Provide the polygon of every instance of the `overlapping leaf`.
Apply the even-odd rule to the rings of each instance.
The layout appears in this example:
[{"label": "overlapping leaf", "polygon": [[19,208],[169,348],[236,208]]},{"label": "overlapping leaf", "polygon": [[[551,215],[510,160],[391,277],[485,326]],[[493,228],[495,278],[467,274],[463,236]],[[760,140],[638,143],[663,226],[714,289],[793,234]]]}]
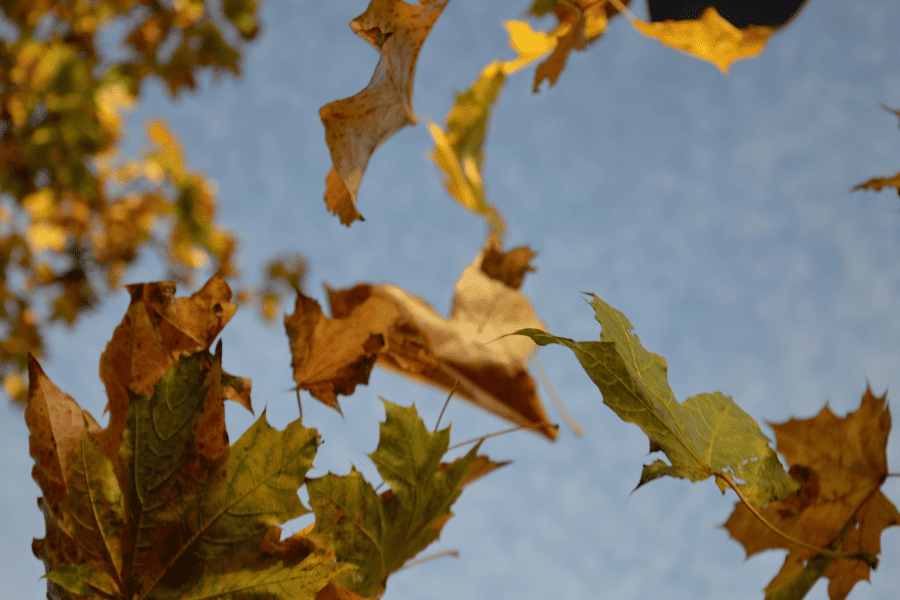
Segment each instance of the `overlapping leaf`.
[{"label": "overlapping leaf", "polygon": [[666,379],[667,364],[663,358],[644,349],[625,315],[594,296],[590,304],[595,310],[595,318],[602,326],[601,342],[579,342],[557,337],[537,329],[524,329],[515,333],[528,336],[540,345],[559,344],[571,349],[602,394],[604,402],[623,420],[639,425],[650,440],[650,451],[663,451],[672,464],[659,460],[644,467],[638,487],[652,480],[665,475],[699,481],[714,475],[724,494],[726,484],[719,478],[727,478],[736,484],[746,498],[755,506],[762,506],[773,499],[782,498],[796,489],[797,485],[782,468],[777,456],[755,422],[729,398],[719,393],[698,395],[678,404]]},{"label": "overlapping leaf", "polygon": [[452,515],[449,508],[458,496],[476,458],[479,443],[462,458],[442,467],[439,461],[449,446],[449,428],[433,433],[427,430],[414,407],[406,408],[385,401],[386,420],[381,424],[379,446],[370,456],[390,489],[379,496],[354,468],[347,476],[328,475],[308,482],[310,504],[316,515],[316,523],[309,535],[313,540],[333,548],[338,559],[356,565],[362,578],[354,591],[365,597],[383,593],[388,576],[438,538],[443,525]]},{"label": "overlapping leaf", "polygon": [[[582,51],[602,35],[610,18],[619,14],[619,8],[611,2],[596,2],[592,0],[571,0],[563,2],[554,0],[550,2],[536,0],[530,12],[539,16],[552,11],[560,23],[548,35],[555,40],[552,53],[536,68],[534,75],[534,91],[537,92],[544,80],[549,80],[552,88],[565,66],[570,54],[573,50]],[[621,5],[625,6],[629,5],[629,0],[625,0]]]},{"label": "overlapping leaf", "polygon": [[328,209],[339,216],[342,223],[348,226],[362,217],[357,209],[357,193],[370,156],[379,145],[404,126],[418,123],[412,104],[412,91],[416,61],[421,47],[448,0],[420,0],[420,5],[412,5],[400,0],[372,0],[365,12],[350,22],[352,29],[381,53],[381,58],[367,87],[354,96],[326,104],[319,111],[325,130],[325,136],[334,166],[327,176],[325,199]]},{"label": "overlapping leaf", "polygon": [[[888,472],[886,448],[891,425],[891,416],[884,397],[876,398],[868,388],[862,398],[860,408],[842,418],[836,417],[826,405],[816,417],[809,419],[793,419],[783,424],[773,424],[778,448],[791,466],[791,473],[803,486],[795,493],[762,509],[762,515],[781,530],[805,542],[820,547],[831,547],[851,552],[880,553],[880,536],[883,529],[900,524],[900,512],[880,490]],[[767,598],[801,598],[821,575],[831,579],[828,589],[831,600],[843,600],[858,581],[869,579],[870,567],[860,560],[823,556],[786,540],[763,525],[745,506],[738,504],[725,525],[732,537],[742,543],[748,556],[769,548],[787,548],[789,553],[780,572],[766,588]]]},{"label": "overlapping leaf", "polygon": [[[222,404],[239,379],[224,375],[221,366],[221,342],[212,356],[207,347],[233,312],[227,284],[217,277],[190,298],[175,300],[171,283],[132,285],[133,303],[105,353],[101,373],[109,388],[125,396],[110,407],[126,413],[125,427],[117,436],[101,431],[92,418],[50,382],[32,358],[29,399],[26,414],[47,523],[47,537],[34,543],[35,553],[45,560],[51,592],[61,597],[173,599],[215,597],[313,598],[333,579],[353,566],[336,562],[331,551],[304,538],[283,543],[268,541],[277,525],[307,512],[297,496],[319,444],[317,433],[294,421],[282,433],[267,425],[264,414],[233,446],[229,445]],[[117,437],[121,441],[112,451],[106,445]],[[240,391],[249,403],[249,383]]]},{"label": "overlapping leaf", "polygon": [[338,409],[337,394],[351,394],[358,383],[366,384],[373,363],[395,371],[406,377],[448,390],[456,388],[455,394],[515,424],[536,426],[547,438],[556,439],[556,427],[550,424],[536,391],[536,385],[528,373],[527,362],[534,349],[534,344],[524,339],[498,338],[525,326],[542,326],[527,298],[514,288],[520,284],[532,253],[525,248],[503,253],[489,245],[464,272],[458,283],[450,317],[445,319],[421,299],[389,284],[373,285],[361,284],[349,290],[329,291],[333,318],[325,318],[315,300],[298,295],[295,312],[284,320],[292,350],[294,377],[299,388],[308,390],[315,398]]},{"label": "overlapping leaf", "polygon": [[[125,316],[115,331],[100,360],[100,376],[106,387],[110,417],[109,427],[101,433],[101,442],[108,456],[115,457],[125,428],[129,401],[128,390],[140,394],[151,393],[159,379],[177,360],[182,352],[209,348],[215,338],[234,314],[238,306],[231,302],[231,290],[222,277],[217,274],[189,298],[174,299],[175,285],[168,281],[125,286],[131,295],[131,303]],[[251,385],[248,379],[223,374],[223,394],[251,411],[250,396]]]}]

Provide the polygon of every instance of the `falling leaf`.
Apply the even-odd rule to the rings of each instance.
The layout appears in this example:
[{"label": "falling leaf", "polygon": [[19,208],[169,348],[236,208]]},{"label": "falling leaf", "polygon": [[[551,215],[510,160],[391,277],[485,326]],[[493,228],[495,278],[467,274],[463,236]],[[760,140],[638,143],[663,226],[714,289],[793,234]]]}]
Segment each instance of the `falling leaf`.
[{"label": "falling leaf", "polygon": [[285,317],[285,326],[291,347],[294,378],[299,388],[308,390],[313,397],[340,412],[337,394],[348,395],[352,394],[357,384],[366,384],[379,351],[384,345],[390,330],[399,317],[399,311],[389,302],[377,297],[368,298],[359,305],[352,317],[328,319],[317,302],[298,291],[294,314]]},{"label": "falling leaf", "polygon": [[[525,22],[511,22],[506,26],[510,36],[510,43],[520,54],[519,58],[503,65],[509,73],[549,53],[551,54],[536,68],[533,91],[537,92],[541,83],[548,79],[552,88],[565,66],[569,55],[572,50],[582,51],[601,36],[605,32],[608,20],[620,12],[619,7],[610,2],[596,2],[592,0],[571,0],[555,2],[535,2],[531,10],[532,14],[542,15],[552,11],[558,21],[558,25],[548,34],[534,34]],[[628,5],[630,0],[624,0],[620,5]]]},{"label": "falling leaf", "polygon": [[535,32],[527,22],[517,21],[507,21],[503,24],[507,30],[510,46],[519,54],[516,59],[502,63],[503,74],[511,74],[530,64],[549,53],[556,45],[556,40],[552,35],[539,31]]},{"label": "falling leaf", "polygon": [[686,53],[711,62],[720,68],[726,74],[733,61],[756,56],[762,51],[775,28],[751,25],[744,29],[739,29],[721,16],[714,7],[708,7],[697,20],[672,21],[668,20],[651,23],[646,23],[636,19],[632,21],[635,28],[644,35],[655,38],[664,44]]},{"label": "falling leaf", "polygon": [[[827,405],[812,419],[793,419],[783,424],[772,424],[779,450],[791,466],[791,472],[804,486],[794,494],[771,503],[759,512],[779,529],[803,541],[819,547],[834,547],[850,552],[880,553],[880,537],[883,529],[900,524],[900,512],[880,490],[888,472],[886,448],[892,421],[884,397],[876,398],[868,388],[862,398],[860,408],[842,418],[835,416]],[[820,556],[813,551],[793,544],[764,526],[745,506],[739,503],[725,525],[732,537],[741,543],[749,556],[769,548],[787,548],[789,552],[781,571],[766,588],[767,598],[788,597],[786,591],[812,584],[822,574],[831,580],[828,589],[831,600],[843,600],[858,581],[869,579],[870,567],[861,560]]]},{"label": "falling leaf", "polygon": [[771,500],[783,497],[795,490],[798,485],[783,470],[776,454],[754,420],[731,400],[720,393],[697,395],[679,405],[667,381],[667,366],[665,359],[644,349],[626,317],[594,295],[590,304],[595,310],[595,317],[602,327],[601,342],[578,342],[558,337],[537,329],[524,329],[515,333],[527,336],[540,345],[559,344],[571,349],[602,394],[604,402],[623,420],[638,425],[650,439],[650,452],[663,451],[672,464],[659,460],[644,467],[638,487],[663,475],[684,478],[694,482],[713,476],[724,494],[726,485],[719,477],[728,477],[754,506],[762,506]]},{"label": "falling leaf", "polygon": [[[356,384],[367,382],[369,368],[375,363],[415,381],[439,387],[473,403],[481,408],[516,424],[531,426],[553,440],[558,430],[549,421],[528,371],[528,360],[535,348],[529,340],[499,337],[527,325],[542,325],[526,297],[516,290],[485,274],[481,267],[484,256],[482,252],[463,273],[457,284],[451,316],[445,319],[423,300],[389,284],[374,285],[362,284],[348,290],[328,291],[334,319],[323,321],[317,305],[304,312],[313,323],[321,322],[322,333],[315,333],[311,338],[288,331],[294,357],[310,354],[301,364],[320,364],[321,378],[345,368],[346,378],[329,385],[329,390],[348,389],[350,394]],[[295,378],[300,388],[316,390],[311,368],[304,366],[299,376],[295,366]],[[333,344],[321,345],[316,340],[331,338]],[[299,310],[291,319],[296,323],[302,321]],[[354,332],[327,335],[326,331]],[[299,331],[311,331],[312,324]]]},{"label": "falling leaf", "polygon": [[457,94],[455,103],[447,117],[447,131],[435,124],[429,124],[429,130],[435,142],[435,150],[431,158],[446,175],[444,184],[450,194],[456,198],[464,207],[484,217],[490,226],[492,233],[498,237],[502,237],[505,225],[502,217],[495,207],[486,200],[481,173],[484,158],[482,148],[492,107],[498,98],[505,81],[504,71],[499,61],[486,66],[477,81],[464,93]]},{"label": "falling leaf", "polygon": [[339,216],[342,223],[348,226],[355,220],[363,220],[357,209],[357,196],[362,177],[371,155],[378,146],[405,125],[418,123],[412,104],[412,90],[417,57],[422,45],[448,0],[420,0],[420,5],[412,5],[400,0],[372,0],[365,12],[351,21],[351,28],[382,54],[368,87],[353,96],[324,105],[319,111],[334,166],[326,178],[325,202],[329,210]]}]

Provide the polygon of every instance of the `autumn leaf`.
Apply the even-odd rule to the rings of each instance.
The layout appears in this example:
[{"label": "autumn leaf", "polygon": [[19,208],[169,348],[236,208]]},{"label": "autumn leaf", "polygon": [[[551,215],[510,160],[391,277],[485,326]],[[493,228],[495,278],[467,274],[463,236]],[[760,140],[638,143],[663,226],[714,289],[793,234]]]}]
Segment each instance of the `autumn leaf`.
[{"label": "autumn leaf", "polygon": [[[803,485],[800,490],[761,509],[760,513],[780,530],[814,546],[875,555],[880,554],[880,536],[883,529],[900,524],[900,512],[880,490],[888,472],[886,448],[892,421],[884,397],[876,398],[868,388],[862,398],[860,408],[842,418],[835,416],[827,405],[812,419],[793,419],[783,424],[771,424],[776,436],[777,447],[791,466],[791,474]],[[801,547],[772,532],[743,505],[739,503],[725,525],[732,537],[743,544],[748,556],[769,548],[787,548],[789,552],[781,571],[766,588],[767,598],[803,597],[789,595],[812,586],[820,576],[831,579],[828,589],[831,600],[844,599],[859,580],[869,580],[870,568],[864,561],[818,555],[815,551]]]},{"label": "autumn leaf", "polygon": [[308,390],[313,397],[340,412],[337,394],[348,395],[353,393],[357,384],[366,384],[379,351],[384,345],[390,330],[399,317],[399,312],[391,303],[380,298],[366,298],[351,317],[326,318],[317,301],[298,292],[293,315],[285,316],[285,327],[292,353],[291,365],[298,388]]},{"label": "autumn leaf", "polygon": [[713,63],[726,75],[732,62],[742,59],[757,56],[762,50],[775,28],[751,25],[744,29],[738,29],[718,13],[714,7],[708,7],[697,20],[672,21],[668,20],[652,23],[646,23],[634,18],[632,24],[640,33],[658,40],[664,44],[686,53]]},{"label": "autumn leaf", "polygon": [[429,124],[429,130],[435,142],[435,150],[430,157],[446,175],[444,183],[447,191],[466,208],[482,216],[488,223],[493,234],[501,239],[505,227],[503,219],[495,207],[486,200],[481,172],[484,158],[482,149],[492,106],[498,98],[505,81],[504,68],[498,61],[486,66],[477,81],[464,93],[457,94],[455,103],[447,117],[446,131],[434,123]]},{"label": "autumn leaf", "polygon": [[[82,597],[154,600],[249,596],[285,599],[298,598],[311,600],[333,579],[353,570],[352,565],[335,562],[333,552],[302,537],[287,542],[271,541],[271,533],[281,523],[307,513],[298,496],[320,441],[316,432],[294,421],[282,432],[269,427],[264,414],[230,447],[225,431],[220,343],[214,356],[205,349],[183,354],[162,374],[149,395],[128,391],[128,421],[118,453],[119,471],[92,431],[97,425],[82,427],[75,445],[66,440],[60,448],[69,461],[64,487],[65,497],[56,505],[59,518],[47,521],[59,525],[34,545],[47,561],[47,577],[54,589]],[[75,402],[56,390],[34,362],[29,407],[33,443],[47,437],[46,428],[59,432],[54,439],[70,440],[76,430],[57,417]],[[45,494],[55,493],[60,483],[39,481]],[[35,454],[40,464],[54,465],[44,452]],[[39,418],[45,404],[50,418]]]},{"label": "autumn leaf", "polygon": [[31,474],[43,492],[43,497],[38,500],[44,514],[46,529],[46,538],[34,541],[32,548],[36,556],[44,561],[46,568],[50,570],[77,559],[79,552],[75,539],[78,523],[64,508],[68,496],[73,464],[79,461],[78,449],[84,430],[97,432],[101,429],[89,412],[81,409],[73,398],[56,387],[43,371],[34,357],[29,355],[28,402],[25,409],[25,420],[30,432],[29,441],[30,453],[36,462]]},{"label": "autumn leaf", "polygon": [[722,478],[733,481],[753,506],[761,506],[774,499],[784,497],[798,487],[785,471],[755,421],[731,400],[720,393],[698,395],[678,404],[667,381],[667,365],[665,359],[644,349],[626,317],[594,295],[590,304],[595,310],[595,317],[602,327],[601,342],[579,342],[557,337],[538,329],[524,329],[514,333],[527,336],[540,345],[557,344],[570,348],[603,395],[603,401],[623,420],[638,425],[650,439],[650,452],[663,451],[672,464],[659,460],[644,467],[638,487],[661,476],[681,477],[694,482],[713,476],[724,494],[727,485]]},{"label": "autumn leaf", "polygon": [[357,193],[370,156],[379,145],[404,126],[418,123],[412,104],[412,91],[416,61],[421,47],[448,0],[420,0],[420,5],[413,5],[400,0],[372,0],[365,12],[350,22],[351,28],[380,52],[381,58],[367,87],[353,96],[324,105],[319,111],[332,160],[333,167],[326,178],[325,202],[329,210],[340,217],[341,222],[348,227],[354,220],[363,220],[357,209]]},{"label": "autumn leaf", "polygon": [[[110,413],[109,427],[100,434],[108,456],[115,457],[125,427],[129,401],[129,391],[140,394],[151,393],[159,379],[178,359],[182,352],[209,348],[213,341],[236,311],[237,305],[231,302],[231,290],[220,274],[215,274],[203,287],[188,298],[174,298],[175,284],[170,282],[158,282],[125,286],[131,295],[131,303],[125,316],[115,331],[100,360],[100,376],[106,388]],[[247,379],[223,374],[223,392],[226,397],[240,404],[252,412],[250,400],[251,382]]]},{"label": "autumn leaf", "polygon": [[[552,11],[558,21],[558,25],[549,33],[535,33],[527,23],[514,21],[506,24],[510,39],[510,44],[520,54],[517,59],[503,64],[507,73],[517,70],[549,53],[549,56],[536,68],[533,91],[537,92],[541,83],[548,79],[552,88],[565,66],[571,50],[581,51],[596,40],[606,31],[608,20],[620,12],[619,7],[610,2],[597,2],[590,0],[548,1],[536,0],[530,12],[538,17]],[[630,0],[623,0],[620,5],[625,6],[629,4]]]},{"label": "autumn leaf", "polygon": [[[868,189],[878,191],[885,187],[893,187],[897,189],[898,195],[900,195],[900,171],[892,177],[878,177],[870,179],[853,187],[851,191],[856,191],[864,189]],[[900,117],[900,111],[892,109],[882,104],[883,109]]]},{"label": "autumn leaf", "polygon": [[332,548],[337,558],[357,566],[362,579],[353,590],[366,598],[384,592],[388,576],[437,539],[444,524],[452,515],[449,508],[459,495],[464,481],[471,469],[480,443],[475,445],[465,456],[442,468],[440,462],[449,445],[449,428],[432,433],[426,429],[414,406],[405,408],[384,400],[386,419],[381,425],[378,447],[369,456],[390,489],[379,496],[353,467],[347,476],[330,475],[308,481],[309,501],[317,519],[309,537]]},{"label": "autumn leaf", "polygon": [[[458,282],[450,318],[443,317],[423,300],[389,284],[376,285],[360,284],[349,290],[329,290],[333,319],[325,318],[315,301],[300,294],[294,314],[286,318],[286,327],[292,350],[294,377],[299,388],[308,390],[316,398],[337,409],[337,394],[350,395],[358,383],[367,383],[371,365],[377,364],[413,380],[443,388],[513,423],[532,426],[552,440],[557,436],[556,427],[550,423],[537,394],[536,385],[528,373],[527,362],[535,347],[530,341],[499,337],[528,325],[543,326],[526,297],[511,286],[485,274],[483,264],[490,245],[463,273]],[[519,283],[527,267],[526,250],[514,249],[512,258],[492,256],[492,268],[501,265],[498,277],[506,276]]]}]

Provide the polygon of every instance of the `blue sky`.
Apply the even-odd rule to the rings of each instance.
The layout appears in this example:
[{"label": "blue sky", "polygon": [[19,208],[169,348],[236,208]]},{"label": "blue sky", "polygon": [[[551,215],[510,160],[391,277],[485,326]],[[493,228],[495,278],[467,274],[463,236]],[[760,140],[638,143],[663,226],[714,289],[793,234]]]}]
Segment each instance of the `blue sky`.
[{"label": "blue sky", "polygon": [[[848,192],[860,181],[900,171],[898,120],[878,105],[900,108],[900,49],[892,40],[900,22],[900,5],[892,2],[812,2],[756,59],[735,62],[729,75],[641,36],[620,18],[596,45],[571,57],[555,88],[532,95],[532,69],[510,78],[491,124],[484,175],[487,194],[507,219],[508,246],[527,244],[540,253],[523,289],[552,333],[581,340],[598,339],[600,328],[578,291],[593,292],[628,316],[645,347],[667,358],[670,384],[679,400],[714,390],[730,396],[761,424],[815,416],[826,401],[839,417],[857,408],[868,381],[876,395],[900,393],[900,202],[894,193]],[[379,57],[346,25],[366,7],[365,0],[294,3],[267,1],[259,39],[248,48],[241,80],[203,78],[199,93],[172,103],[157,84],[146,85],[144,103],[129,116],[129,151],[142,147],[144,121],[164,117],[180,137],[190,164],[218,182],[222,222],[239,234],[246,281],[253,281],[261,262],[279,252],[300,251],[311,263],[306,292],[324,301],[323,283],[346,288],[360,281],[395,283],[448,314],[456,280],[482,247],[487,228],[448,197],[432,162],[427,120],[442,123],[456,92],[466,89],[489,61],[512,57],[502,22],[520,16],[528,4],[451,0],[420,53],[413,101],[421,125],[403,129],[374,153],[362,183],[358,208],[367,220],[347,228],[325,210],[322,197],[330,160],[317,110],[331,100],[353,95],[367,84]],[[721,528],[736,500],[709,481],[657,480],[631,494],[648,457],[646,435],[614,416],[568,349],[549,347],[538,354],[558,394],[587,433],[581,440],[564,428],[555,444],[523,431],[487,441],[481,451],[512,464],[465,489],[439,541],[425,552],[457,549],[461,556],[432,561],[391,576],[384,599],[533,600],[583,598],[757,599],[783,562],[783,551],[766,552],[745,562],[743,548]],[[324,438],[312,475],[349,472],[351,462],[374,483],[381,480],[365,454],[374,450],[384,410],[378,397],[416,406],[427,424],[434,424],[446,396],[376,369],[369,384],[341,402],[345,418],[304,396],[304,425],[317,427]],[[46,595],[42,564],[30,554],[31,538],[44,536],[22,413],[3,404],[0,475],[0,578],[3,597],[37,599]],[[265,327],[248,306],[222,332],[226,371],[253,379],[253,401],[279,429],[297,417],[287,340],[280,325]],[[43,369],[54,382],[99,418],[105,402],[97,361],[129,301],[123,290],[72,332],[53,332]],[[853,600],[894,598],[900,586],[900,527],[883,533],[881,568],[850,593]],[[507,427],[504,422],[461,402],[452,402],[444,416],[454,443]],[[134,269],[128,281],[161,280],[162,267],[149,257]],[[253,417],[229,402],[226,417],[234,441]],[[895,433],[887,447],[890,468],[900,471],[900,447]],[[893,477],[882,489],[897,504],[900,483]],[[826,599],[828,582],[819,582],[807,598]],[[287,529],[292,532],[312,522],[308,516]]]}]

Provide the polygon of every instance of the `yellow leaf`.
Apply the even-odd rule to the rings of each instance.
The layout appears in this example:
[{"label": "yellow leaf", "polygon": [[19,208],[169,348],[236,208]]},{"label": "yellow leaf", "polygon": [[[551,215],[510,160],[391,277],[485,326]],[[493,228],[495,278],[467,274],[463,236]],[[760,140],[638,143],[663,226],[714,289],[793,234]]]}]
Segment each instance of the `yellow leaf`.
[{"label": "yellow leaf", "polygon": [[504,25],[508,31],[510,45],[518,52],[519,57],[513,60],[502,63],[503,72],[508,75],[532,63],[550,52],[556,45],[557,41],[555,37],[544,32],[534,32],[528,23],[519,21],[506,21]]},{"label": "yellow leaf", "polygon": [[435,141],[435,150],[431,158],[446,175],[445,185],[449,193],[468,209],[484,217],[495,234],[502,235],[505,227],[501,216],[494,206],[486,201],[481,172],[483,157],[482,148],[492,107],[498,98],[505,81],[505,68],[503,63],[493,62],[483,69],[478,80],[466,91],[457,95],[456,102],[447,117],[447,131],[434,124],[429,124],[429,130]]},{"label": "yellow leaf", "polygon": [[727,73],[731,63],[738,60],[759,55],[775,28],[752,25],[742,30],[737,28],[721,16],[713,7],[708,7],[697,20],[673,21],[669,20],[652,23],[646,23],[635,19],[631,22],[637,30],[646,36],[655,38],[664,44],[715,64],[723,73]]},{"label": "yellow leaf", "polygon": [[57,251],[63,251],[66,247],[67,238],[65,229],[56,225],[45,222],[38,222],[31,225],[26,233],[26,238],[31,249],[36,252],[39,252],[46,249],[51,249]]},{"label": "yellow leaf", "polygon": [[50,189],[45,188],[28,195],[23,200],[23,205],[34,220],[44,220],[52,217],[56,209],[56,205],[53,193]]},{"label": "yellow leaf", "polygon": [[134,104],[134,98],[130,96],[121,84],[112,84],[100,89],[96,96],[96,103],[98,107],[98,115],[103,125],[110,129],[118,129],[119,125],[119,116],[123,110],[130,110]]},{"label": "yellow leaf", "polygon": [[181,178],[184,174],[185,169],[180,146],[168,129],[161,121],[153,121],[147,128],[147,132],[148,136],[159,149],[165,164],[159,167],[165,166],[171,169],[173,177],[177,180]]}]

